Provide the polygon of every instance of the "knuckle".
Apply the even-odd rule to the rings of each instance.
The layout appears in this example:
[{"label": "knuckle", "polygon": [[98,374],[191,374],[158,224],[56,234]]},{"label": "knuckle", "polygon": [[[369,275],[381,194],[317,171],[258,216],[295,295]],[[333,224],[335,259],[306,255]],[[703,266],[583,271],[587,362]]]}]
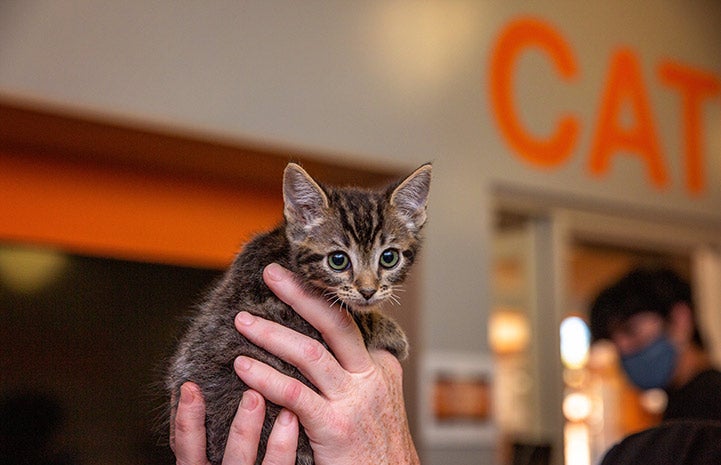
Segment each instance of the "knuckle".
[{"label": "knuckle", "polygon": [[272,451],[272,457],[284,457],[291,453],[295,453],[297,448],[296,443],[291,437],[284,437],[282,438],[273,438],[272,442],[269,442],[268,447],[268,452],[271,453]]},{"label": "knuckle", "polygon": [[327,351],[323,345],[318,340],[312,339],[305,343],[302,351],[305,359],[310,362],[315,362],[321,359]]},{"label": "knuckle", "polygon": [[402,366],[400,362],[397,358],[393,356],[387,357],[386,368],[394,378],[402,377],[403,371]]},{"label": "knuckle", "polygon": [[256,339],[259,341],[271,341],[275,339],[277,332],[273,326],[266,321],[261,321],[257,326],[257,330]]},{"label": "knuckle", "polygon": [[245,422],[233,421],[231,424],[229,432],[229,437],[242,437],[246,436],[248,432],[245,426]]},{"label": "knuckle", "polygon": [[193,432],[193,427],[192,422],[185,417],[176,415],[174,422],[174,426],[173,430],[174,436],[182,435]]},{"label": "knuckle", "polygon": [[395,379],[396,378],[402,377],[403,368],[399,360],[389,352],[384,350],[379,350],[377,351],[373,351],[372,355],[377,365],[379,365],[385,374]]},{"label": "knuckle", "polygon": [[292,379],[282,388],[281,395],[284,401],[288,403],[288,405],[297,405],[302,395],[303,391],[305,387],[299,380]]}]

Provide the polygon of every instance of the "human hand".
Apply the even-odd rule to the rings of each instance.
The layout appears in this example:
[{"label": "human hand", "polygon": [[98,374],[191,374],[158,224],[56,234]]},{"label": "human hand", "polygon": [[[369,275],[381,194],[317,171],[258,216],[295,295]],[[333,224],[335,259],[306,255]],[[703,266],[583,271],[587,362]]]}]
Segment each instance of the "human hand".
[{"label": "human hand", "polygon": [[[240,333],[252,342],[294,365],[320,390],[318,394],[296,379],[291,378],[256,360],[246,357],[237,357],[235,364],[236,373],[246,384],[267,399],[280,405],[295,413],[303,426],[310,441],[316,465],[419,465],[419,459],[410,435],[402,392],[402,369],[396,358],[386,351],[368,351],[353,318],[343,309],[329,307],[325,300],[306,295],[295,281],[292,273],[273,263],[264,270],[263,278],[273,292],[318,330],[333,352],[329,352],[317,341],[276,323],[242,312],[236,318],[236,327]],[[229,447],[248,448],[248,444],[236,444],[229,441]],[[234,433],[233,438],[240,440],[249,437]]]},{"label": "human hand", "polygon": [[[200,388],[191,381],[181,385],[178,407],[171,424],[170,440],[178,465],[210,465],[206,453],[205,406]],[[261,395],[248,389],[243,395],[231,427],[222,464],[251,464],[256,462],[259,439],[265,416],[265,401]],[[282,410],[275,423],[269,437],[263,465],[294,465],[299,430],[297,418],[289,410]]]}]

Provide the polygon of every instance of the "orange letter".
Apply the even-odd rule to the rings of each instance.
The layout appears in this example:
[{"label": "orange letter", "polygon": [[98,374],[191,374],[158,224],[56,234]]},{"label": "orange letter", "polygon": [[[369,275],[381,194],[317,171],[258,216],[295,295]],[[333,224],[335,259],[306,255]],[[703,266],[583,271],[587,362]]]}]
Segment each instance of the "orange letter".
[{"label": "orange letter", "polygon": [[[669,179],[664,164],[652,118],[650,104],[642,80],[640,67],[637,58],[631,50],[623,49],[614,54],[610,67],[608,78],[602,99],[599,119],[596,128],[589,161],[591,173],[598,176],[603,175],[608,170],[611,155],[618,151],[626,151],[640,155],[646,163],[651,182],[659,188],[667,186]],[[628,128],[621,127],[622,107],[625,102],[630,105],[632,124]]]},{"label": "orange letter", "polygon": [[527,18],[517,20],[509,24],[501,34],[492,53],[490,67],[490,88],[492,108],[502,134],[513,149],[525,159],[539,166],[550,167],[561,164],[570,156],[579,132],[579,122],[569,115],[560,120],[553,135],[546,139],[534,137],[524,130],[515,111],[512,83],[515,64],[520,54],[530,48],[535,47],[549,55],[561,76],[567,81],[576,75],[576,63],[568,45],[562,36],[549,25],[536,19]]},{"label": "orange letter", "polygon": [[686,185],[690,193],[699,195],[705,188],[704,161],[702,143],[704,130],[701,121],[701,114],[703,99],[716,95],[721,89],[721,85],[718,78],[708,73],[681,64],[670,62],[661,62],[658,72],[662,83],[678,90],[682,97],[683,116],[682,117],[684,152],[686,172]]}]

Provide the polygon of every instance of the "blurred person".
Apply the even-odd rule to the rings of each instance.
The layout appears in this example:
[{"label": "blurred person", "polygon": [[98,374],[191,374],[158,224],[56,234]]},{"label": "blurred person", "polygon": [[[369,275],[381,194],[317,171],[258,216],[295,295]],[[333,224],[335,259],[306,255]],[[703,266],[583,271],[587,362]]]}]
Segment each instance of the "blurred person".
[{"label": "blurred person", "polygon": [[[260,432],[265,414],[266,399],[284,407],[273,427],[263,461],[263,465],[294,465],[300,421],[310,439],[316,465],[419,465],[419,459],[411,437],[402,394],[402,371],[399,361],[387,351],[367,351],[359,330],[348,313],[339,309],[329,310],[328,303],[322,298],[307,296],[294,280],[292,273],[277,265],[271,265],[264,270],[264,280],[274,293],[320,331],[333,352],[328,351],[311,339],[288,328],[243,312],[236,317],[236,327],[240,333],[256,344],[295,365],[311,379],[319,379],[318,392],[262,363],[246,357],[239,357],[235,364],[236,373],[250,388],[243,396],[232,424],[223,464],[255,464]],[[176,416],[171,426],[171,443],[179,465],[204,465],[208,463],[205,447],[205,407],[200,389],[193,382],[182,385]]]},{"label": "blurred person", "polygon": [[666,391],[668,398],[663,420],[689,418],[721,421],[721,373],[713,367],[703,341],[696,321],[690,284],[670,269],[636,268],[598,295],[592,305],[590,315],[591,332],[594,340],[610,339],[619,351],[623,369],[631,382],[642,390],[661,389]]}]

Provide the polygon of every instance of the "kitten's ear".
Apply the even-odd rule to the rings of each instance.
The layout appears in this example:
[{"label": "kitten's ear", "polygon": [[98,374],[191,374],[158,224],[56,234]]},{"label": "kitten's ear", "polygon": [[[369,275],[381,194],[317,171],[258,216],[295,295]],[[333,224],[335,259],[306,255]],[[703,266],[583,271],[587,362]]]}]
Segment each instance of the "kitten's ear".
[{"label": "kitten's ear", "polygon": [[284,171],[283,186],[284,208],[284,212],[286,219],[290,222],[299,222],[305,227],[311,227],[318,224],[328,206],[328,199],[322,188],[308,174],[305,170],[295,163],[289,163]]},{"label": "kitten's ear", "polygon": [[426,221],[426,211],[431,179],[431,164],[427,163],[420,167],[400,183],[393,191],[390,198],[391,205],[396,208],[399,213],[407,222],[409,226],[414,229],[420,229]]}]

